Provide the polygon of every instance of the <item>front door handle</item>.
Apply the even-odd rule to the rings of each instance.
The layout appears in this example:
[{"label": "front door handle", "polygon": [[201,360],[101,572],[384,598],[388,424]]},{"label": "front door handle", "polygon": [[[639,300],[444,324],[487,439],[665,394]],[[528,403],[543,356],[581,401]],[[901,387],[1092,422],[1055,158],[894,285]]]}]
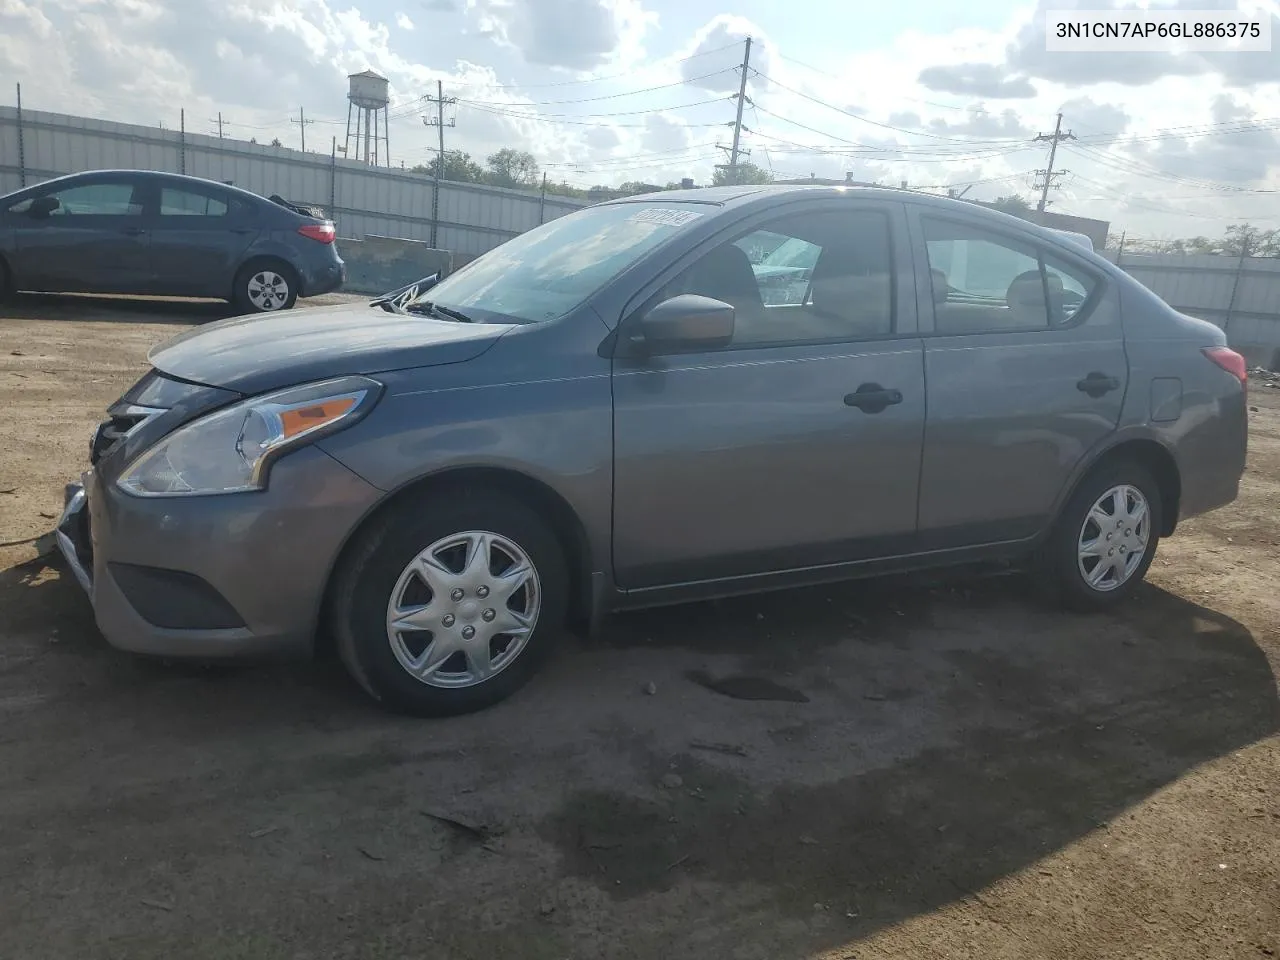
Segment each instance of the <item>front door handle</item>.
[{"label": "front door handle", "polygon": [[1090,373],[1077,383],[1077,389],[1094,398],[1100,397],[1111,391],[1120,388],[1120,381],[1116,378],[1096,371]]},{"label": "front door handle", "polygon": [[889,406],[901,403],[904,398],[900,390],[885,388],[877,383],[864,383],[858,387],[856,391],[845,395],[844,400],[845,405],[857,408],[868,414],[873,414],[881,412]]}]

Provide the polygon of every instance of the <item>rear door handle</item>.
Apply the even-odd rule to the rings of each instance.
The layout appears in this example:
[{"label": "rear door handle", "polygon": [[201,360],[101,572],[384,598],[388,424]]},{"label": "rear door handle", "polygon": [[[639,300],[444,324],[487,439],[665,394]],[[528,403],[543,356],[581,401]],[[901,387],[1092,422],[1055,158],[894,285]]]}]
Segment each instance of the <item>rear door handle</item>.
[{"label": "rear door handle", "polygon": [[873,414],[881,412],[889,406],[901,403],[904,398],[900,390],[881,387],[878,383],[864,383],[858,387],[856,391],[845,395],[844,400],[845,405],[857,408],[868,414]]},{"label": "rear door handle", "polygon": [[1090,373],[1083,379],[1077,382],[1077,389],[1095,398],[1101,397],[1107,393],[1120,387],[1120,381],[1116,378],[1096,371]]},{"label": "rear door handle", "polygon": [[145,232],[144,228],[138,227],[126,227],[119,230],[123,235],[130,236],[140,236]]}]

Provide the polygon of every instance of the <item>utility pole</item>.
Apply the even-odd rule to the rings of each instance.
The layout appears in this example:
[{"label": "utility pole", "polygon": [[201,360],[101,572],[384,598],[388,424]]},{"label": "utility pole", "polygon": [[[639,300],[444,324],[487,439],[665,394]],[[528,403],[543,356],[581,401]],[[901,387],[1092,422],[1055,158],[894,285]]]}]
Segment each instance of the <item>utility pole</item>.
[{"label": "utility pole", "polygon": [[1035,171],[1039,175],[1043,175],[1044,179],[1041,189],[1041,195],[1037,207],[1037,212],[1044,212],[1047,202],[1048,192],[1053,183],[1054,177],[1067,173],[1067,170],[1054,170],[1057,146],[1060,141],[1077,139],[1071,131],[1061,132],[1062,114],[1058,113],[1053,134],[1041,134],[1034,137],[1034,142],[1050,141],[1050,148],[1047,169]]},{"label": "utility pole", "polygon": [[735,183],[740,151],[740,140],[743,112],[746,100],[746,93],[752,37],[747,37],[745,41],[744,58],[741,68],[740,88],[737,99],[737,107],[732,148],[730,158],[730,166]]},{"label": "utility pole", "polygon": [[[438,249],[439,206],[441,183],[445,169],[444,129],[446,125],[444,110],[446,106],[456,103],[456,98],[444,98],[442,81],[437,80],[437,96],[434,101],[437,110],[435,118],[423,117],[424,125],[438,127],[438,151],[432,202],[431,246]],[[449,120],[447,126],[455,126],[455,120]]]},{"label": "utility pole", "polygon": [[222,113],[218,112],[216,120],[211,118],[209,122],[216,123],[218,139],[223,139],[223,134],[224,122]]},{"label": "utility pole", "polygon": [[299,119],[295,120],[291,118],[289,122],[299,124],[301,135],[301,151],[306,153],[305,138],[306,124],[315,122],[306,120],[304,109],[300,106],[300,112]]}]

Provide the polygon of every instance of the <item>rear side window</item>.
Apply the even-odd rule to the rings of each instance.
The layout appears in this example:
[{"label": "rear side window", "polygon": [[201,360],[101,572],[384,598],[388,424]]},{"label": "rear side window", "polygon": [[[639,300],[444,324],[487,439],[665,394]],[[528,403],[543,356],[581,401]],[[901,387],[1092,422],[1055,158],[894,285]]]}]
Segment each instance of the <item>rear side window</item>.
[{"label": "rear side window", "polygon": [[228,213],[228,204],[224,201],[203,193],[168,187],[162,187],[160,193],[160,216],[165,217],[187,216],[204,217],[222,217]]},{"label": "rear side window", "polygon": [[957,222],[924,218],[924,232],[932,284],[936,332],[940,334],[1048,330],[1072,323],[1097,285],[1091,276],[1038,247]]}]

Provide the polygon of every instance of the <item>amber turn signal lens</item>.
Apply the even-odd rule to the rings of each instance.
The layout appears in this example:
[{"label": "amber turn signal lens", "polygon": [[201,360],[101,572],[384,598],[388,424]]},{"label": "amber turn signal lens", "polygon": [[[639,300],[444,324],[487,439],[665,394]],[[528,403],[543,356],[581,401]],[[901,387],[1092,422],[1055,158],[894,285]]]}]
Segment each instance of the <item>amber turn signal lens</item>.
[{"label": "amber turn signal lens", "polygon": [[284,411],[280,415],[282,427],[282,439],[289,439],[339,418],[348,412],[356,405],[357,399],[350,397],[341,397]]}]

